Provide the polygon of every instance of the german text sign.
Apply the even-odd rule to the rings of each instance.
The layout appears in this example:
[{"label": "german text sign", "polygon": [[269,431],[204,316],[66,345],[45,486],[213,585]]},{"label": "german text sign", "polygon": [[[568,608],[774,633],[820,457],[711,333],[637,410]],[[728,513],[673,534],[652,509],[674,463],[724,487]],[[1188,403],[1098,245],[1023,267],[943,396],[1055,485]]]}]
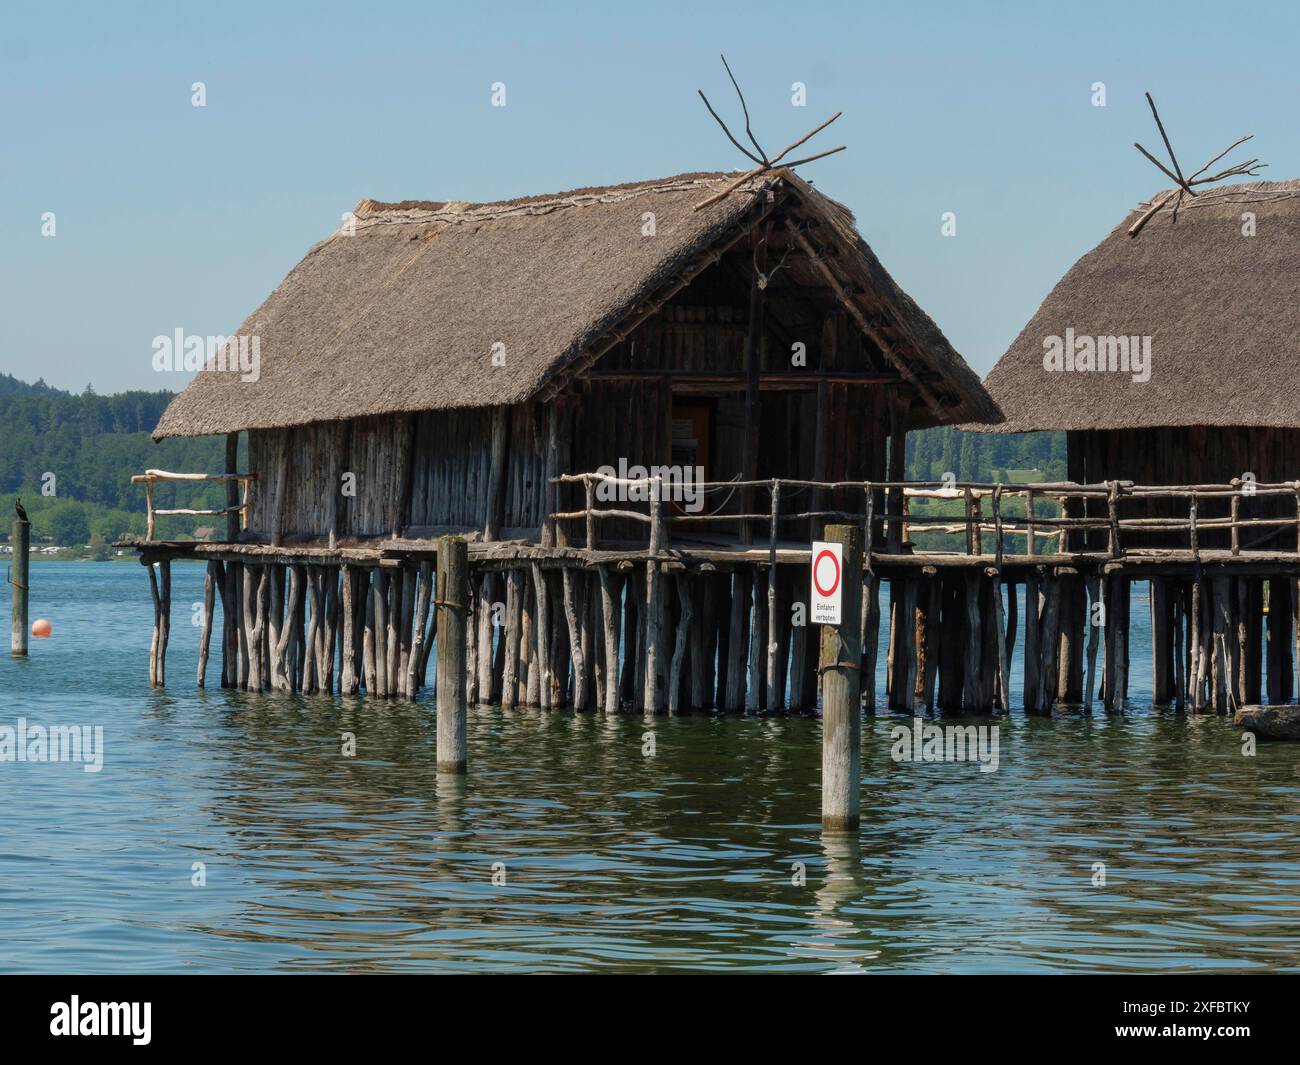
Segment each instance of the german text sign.
[{"label": "german text sign", "polygon": [[837,625],[841,623],[842,576],[842,545],[834,542],[816,542],[812,543],[810,623]]}]

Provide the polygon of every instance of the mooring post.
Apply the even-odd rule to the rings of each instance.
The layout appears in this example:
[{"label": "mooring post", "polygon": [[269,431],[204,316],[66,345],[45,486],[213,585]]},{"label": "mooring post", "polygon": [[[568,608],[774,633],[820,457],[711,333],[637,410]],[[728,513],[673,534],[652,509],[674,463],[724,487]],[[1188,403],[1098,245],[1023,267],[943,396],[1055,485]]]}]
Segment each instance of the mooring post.
[{"label": "mooring post", "polygon": [[467,712],[466,685],[467,651],[466,637],[468,598],[468,556],[466,540],[445,535],[437,540],[437,664],[436,687],[437,743],[437,771],[445,773],[465,773],[467,762],[466,716]]},{"label": "mooring post", "polygon": [[822,776],[822,818],[824,830],[855,830],[859,822],[861,682],[862,653],[861,604],[863,577],[861,528],[848,525],[826,526],[824,540],[842,544],[841,606],[840,625],[822,625],[819,670],[822,676],[823,718]]},{"label": "mooring post", "polygon": [[30,522],[16,517],[12,528],[11,543],[13,551],[13,559],[11,576],[12,612],[12,628],[11,649],[13,656],[24,657],[28,656],[29,624],[28,620],[29,602],[29,578]]}]

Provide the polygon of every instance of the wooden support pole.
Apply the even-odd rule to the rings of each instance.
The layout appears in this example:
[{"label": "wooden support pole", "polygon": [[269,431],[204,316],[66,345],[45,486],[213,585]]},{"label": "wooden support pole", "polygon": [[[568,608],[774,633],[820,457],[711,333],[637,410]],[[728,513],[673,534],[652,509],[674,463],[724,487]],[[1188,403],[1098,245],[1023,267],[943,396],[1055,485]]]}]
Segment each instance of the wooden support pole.
[{"label": "wooden support pole", "polygon": [[865,575],[860,596],[860,641],[862,652],[860,676],[860,691],[864,698],[865,709],[872,713],[876,708],[876,678],[879,649],[880,605],[880,579],[869,569]]},{"label": "wooden support pole", "polygon": [[1228,709],[1228,696],[1231,689],[1228,641],[1233,629],[1231,619],[1230,578],[1216,574],[1212,580],[1213,609],[1212,620],[1213,641],[1212,648],[1213,708],[1216,713],[1225,713]]},{"label": "wooden support pole", "polygon": [[747,666],[748,682],[744,697],[745,711],[756,712],[764,705],[765,669],[764,665],[767,636],[767,623],[766,594],[767,584],[772,578],[771,570],[764,572],[756,570],[754,576],[755,585],[750,626],[749,656]]},{"label": "wooden support pole", "polygon": [[[936,685],[941,659],[941,606],[942,581],[936,574],[926,581],[925,597],[927,601],[923,632],[925,657],[918,690],[918,703],[916,709],[931,713],[935,709]],[[1014,598],[1008,637],[1009,643],[1014,644],[1015,617]],[[917,669],[922,669],[919,661]]]},{"label": "wooden support pole", "polygon": [[1172,635],[1171,631],[1172,615],[1168,582],[1161,578],[1155,577],[1149,581],[1149,594],[1152,640],[1152,697],[1154,705],[1165,706],[1171,702],[1172,658]]},{"label": "wooden support pole", "polygon": [[615,714],[619,708],[619,687],[618,678],[619,642],[618,627],[619,623],[618,582],[606,564],[597,568],[601,597],[602,645],[605,658],[605,678],[603,696],[603,709],[606,714]]},{"label": "wooden support pole", "polygon": [[734,571],[730,609],[728,646],[729,658],[726,682],[726,696],[724,709],[734,711],[743,708],[745,695],[748,634],[748,623],[752,590],[752,572],[743,568]]},{"label": "wooden support pole", "polygon": [[477,687],[476,692],[478,701],[485,704],[492,703],[494,658],[493,649],[493,615],[497,584],[497,573],[486,569],[479,576],[477,602],[477,632],[476,641]]},{"label": "wooden support pole", "polygon": [[199,647],[196,682],[199,688],[205,687],[205,683],[209,654],[216,595],[215,590],[217,580],[216,569],[221,563],[215,561],[208,561],[206,568],[204,583],[204,599],[200,630]]},{"label": "wooden support pole", "polygon": [[538,696],[539,704],[542,709],[550,709],[552,705],[552,667],[550,659],[550,626],[551,616],[549,587],[540,566],[534,562],[531,567],[535,603],[534,624],[536,639],[538,675]]},{"label": "wooden support pole", "polygon": [[30,522],[15,518],[12,528],[11,541],[12,548],[11,593],[12,599],[11,654],[16,657],[27,657],[29,648]]},{"label": "wooden support pole", "polygon": [[[743,352],[743,365],[745,374],[744,415],[742,446],[742,480],[748,482],[756,479],[761,416],[760,377],[766,284],[767,247],[770,225],[766,223],[751,230],[751,268],[748,322]],[[745,486],[740,491],[740,514],[753,513],[753,487]],[[740,531],[741,543],[752,543],[752,529],[748,521],[742,521]]]},{"label": "wooden support pole", "polygon": [[1025,713],[1039,713],[1042,707],[1041,700],[1042,650],[1041,639],[1041,569],[1034,569],[1027,573],[1025,581],[1025,641],[1023,695]]},{"label": "wooden support pole", "polygon": [[1041,712],[1050,713],[1057,700],[1057,680],[1059,673],[1060,579],[1056,572],[1049,570],[1044,581],[1044,597],[1042,619],[1041,649],[1043,660],[1040,672],[1039,708]]},{"label": "wooden support pole", "polygon": [[688,578],[679,573],[675,580],[675,584],[680,605],[680,612],[676,629],[667,694],[667,709],[670,714],[679,713],[683,671],[690,632],[694,621],[695,609]]},{"label": "wooden support pole", "polygon": [[1083,700],[1083,709],[1091,711],[1095,689],[1097,655],[1101,628],[1099,623],[1101,616],[1097,608],[1100,604],[1101,579],[1096,573],[1087,575],[1086,582],[1088,602],[1085,622],[1088,634],[1087,641],[1087,660],[1084,683]]},{"label": "wooden support pole", "polygon": [[158,651],[158,687],[166,687],[166,657],[169,640],[171,608],[171,572],[169,559],[162,559],[159,564],[161,584],[161,602],[160,635]]},{"label": "wooden support pole", "polygon": [[765,660],[764,707],[769,711],[781,709],[778,705],[782,684],[778,678],[784,664],[779,658],[781,641],[779,637],[778,600],[780,583],[776,562],[776,555],[779,525],[779,503],[782,483],[778,480],[772,480],[770,487],[769,557],[766,607],[767,611]]},{"label": "wooden support pole", "polygon": [[522,570],[512,569],[508,571],[504,639],[505,649],[502,674],[501,706],[508,708],[514,707],[517,703],[524,585]]},{"label": "wooden support pole", "polygon": [[[717,574],[707,571],[696,578],[699,591],[699,623],[694,630],[691,649],[691,704],[696,710],[714,707],[716,646],[717,640]],[[787,624],[786,631],[791,629]]]},{"label": "wooden support pole", "polygon": [[[992,579],[991,592],[994,609],[994,633],[997,644],[998,668],[998,687],[996,699],[997,704],[1004,711],[1010,711],[1010,651],[1006,637],[1008,629],[1003,601],[1001,577],[999,576]],[[1015,591],[1013,585],[1009,590],[1009,596],[1014,602]],[[1014,634],[1015,622],[1013,617],[1008,630]]]},{"label": "wooden support pole", "polygon": [[643,712],[652,715],[664,707],[662,648],[663,609],[662,582],[657,559],[660,546],[660,493],[657,486],[650,493],[650,531],[649,558],[646,563],[646,589],[645,612],[646,618],[644,654],[645,672]]},{"label": "wooden support pole", "polygon": [[823,711],[822,782],[822,828],[831,831],[853,831],[859,826],[860,781],[861,661],[861,598],[863,589],[862,534],[857,526],[829,525],[824,532],[824,540],[842,544],[841,625],[822,625],[819,669],[822,674]]},{"label": "wooden support pole", "polygon": [[[414,699],[421,685],[426,625],[429,605],[434,594],[432,565],[428,560],[421,562],[418,573],[416,600],[412,624],[411,645],[407,666],[405,695],[409,699]],[[490,690],[490,677],[487,685]],[[490,623],[490,610],[488,617]]]},{"label": "wooden support pole", "polygon": [[437,771],[444,773],[464,773],[467,767],[466,643],[468,600],[468,555],[466,542],[461,538],[445,536],[437,540],[437,559],[438,659],[436,679],[437,749]]},{"label": "wooden support pole", "polygon": [[1290,702],[1294,696],[1292,648],[1292,629],[1295,606],[1293,599],[1294,582],[1290,577],[1277,576],[1269,579],[1268,646],[1267,672],[1268,678],[1268,702],[1274,706]]},{"label": "wooden support pole", "polygon": [[492,410],[492,429],[489,474],[484,500],[484,512],[483,525],[485,542],[499,539],[503,513],[506,476],[507,429],[509,408],[503,405],[497,405]]},{"label": "wooden support pole", "polygon": [[[589,705],[587,653],[590,649],[590,636],[584,648],[582,625],[579,615],[585,610],[578,589],[578,573],[566,566],[561,573],[562,591],[562,607],[569,638],[569,648],[574,676],[572,702],[574,710],[587,710]],[[608,579],[607,570],[602,566],[603,578]]]},{"label": "wooden support pole", "polygon": [[1171,585],[1170,595],[1172,616],[1171,625],[1172,658],[1173,666],[1173,692],[1176,709],[1180,712],[1185,712],[1187,705],[1187,673],[1186,642],[1184,636],[1184,628],[1186,613],[1186,588],[1182,582],[1176,582]]},{"label": "wooden support pole", "polygon": [[964,678],[962,694],[962,710],[967,714],[989,709],[983,702],[983,679],[982,632],[983,618],[981,608],[981,576],[977,573],[966,573],[964,580],[964,603],[966,612]]},{"label": "wooden support pole", "polygon": [[[226,500],[227,516],[226,541],[231,542],[237,541],[240,533],[240,515],[236,509],[239,505],[239,485],[234,479],[226,480]],[[229,477],[237,473],[239,432],[226,433],[225,441],[224,472]]]}]

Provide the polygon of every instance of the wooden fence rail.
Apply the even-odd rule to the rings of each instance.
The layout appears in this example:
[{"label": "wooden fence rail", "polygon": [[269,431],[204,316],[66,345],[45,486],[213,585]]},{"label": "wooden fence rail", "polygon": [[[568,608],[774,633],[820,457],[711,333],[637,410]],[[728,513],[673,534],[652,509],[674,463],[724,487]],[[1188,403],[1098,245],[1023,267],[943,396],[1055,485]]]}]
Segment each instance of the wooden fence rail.
[{"label": "wooden fence rail", "polygon": [[[255,473],[227,474],[178,473],[149,468],[144,474],[131,476],[131,484],[144,483],[146,491],[147,521],[146,541],[153,541],[157,516],[181,515],[198,516],[216,516],[234,513],[241,514],[241,528],[247,528],[250,502],[250,483],[257,478]],[[213,509],[197,509],[185,508],[161,509],[154,506],[154,485],[161,482],[238,482],[241,487],[240,503],[236,506]]]},{"label": "wooden fence rail", "polygon": [[[867,554],[880,553],[875,527],[883,529],[886,555],[912,543],[914,535],[929,533],[965,534],[965,555],[993,554],[999,565],[1005,556],[1031,557],[1040,542],[1055,540],[1057,553],[1064,551],[1073,533],[1076,547],[1089,532],[1105,538],[1105,555],[1116,560],[1141,549],[1133,546],[1134,536],[1158,532],[1187,534],[1187,550],[1199,558],[1205,531],[1229,529],[1231,554],[1241,554],[1241,530],[1294,529],[1300,543],[1300,481],[1265,484],[1235,480],[1227,484],[1148,486],[1120,480],[1089,484],[1062,482],[1008,484],[950,481],[816,481],[796,479],[741,480],[689,483],[704,498],[726,491],[723,507],[738,490],[766,490],[770,506],[764,511],[729,513],[721,509],[693,514],[658,505],[666,497],[672,500],[679,483],[672,477],[621,478],[597,472],[559,476],[551,483],[583,485],[584,508],[549,514],[553,522],[583,522],[587,550],[598,547],[597,524],[605,520],[628,520],[648,525],[647,545],[666,545],[671,527],[734,523],[748,542],[753,542],[759,524],[765,525],[770,550],[774,553],[782,521],[850,521],[863,524]],[[802,510],[785,501],[802,489],[813,489],[817,499],[829,492],[860,492],[861,508]],[[1126,504],[1186,499],[1188,516],[1124,516],[1121,511]],[[1295,516],[1242,515],[1242,500],[1288,497],[1295,499]],[[949,500],[964,505],[962,514],[913,514],[912,500]],[[1231,512],[1221,517],[1204,517],[1200,505],[1210,500],[1229,500]],[[597,485],[616,488],[627,498],[607,506],[597,500]],[[626,503],[648,502],[647,511],[631,510]],[[985,552],[984,536],[993,534],[994,551]],[[1056,513],[1039,513],[1043,500],[1054,505]],[[1023,550],[1010,551],[1007,542],[1023,541]],[[898,500],[897,509],[889,509],[890,498]],[[1008,498],[1018,502],[1008,509]]]}]

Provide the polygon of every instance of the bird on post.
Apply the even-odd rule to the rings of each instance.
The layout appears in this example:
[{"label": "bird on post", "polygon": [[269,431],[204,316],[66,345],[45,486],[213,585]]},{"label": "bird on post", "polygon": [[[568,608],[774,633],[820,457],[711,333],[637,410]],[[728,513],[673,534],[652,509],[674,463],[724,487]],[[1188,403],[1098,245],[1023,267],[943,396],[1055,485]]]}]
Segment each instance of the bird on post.
[{"label": "bird on post", "polygon": [[29,522],[29,518],[27,513],[21,503],[20,497],[17,497],[14,504],[16,513],[19,519],[24,522]]}]

